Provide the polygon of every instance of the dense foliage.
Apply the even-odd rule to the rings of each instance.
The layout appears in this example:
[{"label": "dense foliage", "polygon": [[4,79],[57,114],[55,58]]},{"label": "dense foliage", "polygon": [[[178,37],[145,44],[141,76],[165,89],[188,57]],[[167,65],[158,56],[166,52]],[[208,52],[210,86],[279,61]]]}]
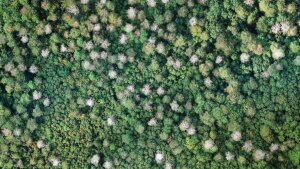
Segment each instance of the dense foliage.
[{"label": "dense foliage", "polygon": [[0,166],[5,169],[14,168],[129,168],[149,169],[162,168],[168,169],[227,168],[282,168],[291,169],[300,167],[300,38],[299,34],[300,22],[300,1],[296,0],[79,0],[0,0],[0,119],[1,130],[0,139]]}]

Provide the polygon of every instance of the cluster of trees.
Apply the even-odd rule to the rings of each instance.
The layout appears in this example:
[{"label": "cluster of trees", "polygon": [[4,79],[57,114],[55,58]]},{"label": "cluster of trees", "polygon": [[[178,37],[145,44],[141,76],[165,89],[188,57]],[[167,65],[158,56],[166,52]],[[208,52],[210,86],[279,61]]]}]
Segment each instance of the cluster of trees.
[{"label": "cluster of trees", "polygon": [[291,0],[130,0],[123,1],[113,0],[64,0],[58,2],[54,0],[0,0],[0,7],[0,160],[1,168],[142,168],[296,168],[300,166],[300,66],[300,44],[299,40],[300,12],[300,2]]}]

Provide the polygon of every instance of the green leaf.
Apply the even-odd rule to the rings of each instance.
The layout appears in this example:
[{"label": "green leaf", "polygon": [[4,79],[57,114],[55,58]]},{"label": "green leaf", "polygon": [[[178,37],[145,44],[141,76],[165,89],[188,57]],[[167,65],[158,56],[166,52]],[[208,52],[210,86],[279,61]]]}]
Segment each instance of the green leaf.
[{"label": "green leaf", "polygon": [[76,61],[80,60],[81,56],[80,58],[80,52],[76,50],[75,49],[74,56],[74,57]]},{"label": "green leaf", "polygon": [[88,78],[92,81],[96,80],[96,77],[94,73],[90,73],[88,76]]}]

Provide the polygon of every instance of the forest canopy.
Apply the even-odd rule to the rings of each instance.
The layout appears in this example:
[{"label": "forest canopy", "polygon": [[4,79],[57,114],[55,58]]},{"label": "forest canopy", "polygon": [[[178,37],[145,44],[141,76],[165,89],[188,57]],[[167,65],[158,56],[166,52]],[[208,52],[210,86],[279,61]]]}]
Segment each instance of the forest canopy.
[{"label": "forest canopy", "polygon": [[223,169],[244,168],[265,169],[282,168],[287,169],[300,168],[300,1],[295,0],[47,0],[0,0],[0,168],[48,168],[77,169],[94,168],[117,169]]}]

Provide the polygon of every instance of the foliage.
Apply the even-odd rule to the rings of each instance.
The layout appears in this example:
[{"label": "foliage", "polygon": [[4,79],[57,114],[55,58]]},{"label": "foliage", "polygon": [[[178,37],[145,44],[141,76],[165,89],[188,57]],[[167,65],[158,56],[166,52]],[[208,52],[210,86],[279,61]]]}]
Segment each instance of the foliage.
[{"label": "foliage", "polygon": [[290,0],[221,0],[130,0],[126,1],[108,0],[0,0],[0,168],[118,168],[193,168],[299,168],[300,150],[300,52],[299,35],[300,17],[299,13],[300,1]]}]

